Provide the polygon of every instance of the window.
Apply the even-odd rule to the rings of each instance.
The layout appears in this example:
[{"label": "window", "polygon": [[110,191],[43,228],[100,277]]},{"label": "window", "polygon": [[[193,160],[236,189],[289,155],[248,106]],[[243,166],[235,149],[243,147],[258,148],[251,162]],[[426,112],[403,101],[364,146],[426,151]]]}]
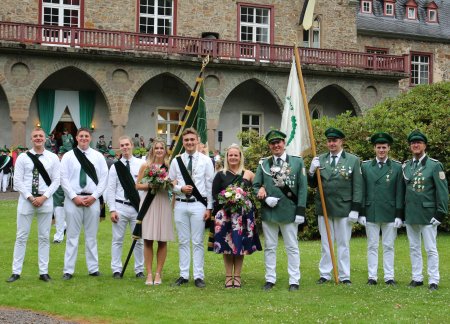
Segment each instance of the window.
[{"label": "window", "polygon": [[417,53],[411,53],[411,67],[410,84],[412,85],[427,84],[431,83],[431,54]]},{"label": "window", "polygon": [[372,1],[361,1],[361,12],[364,13],[370,13],[368,14],[372,13]]},{"label": "window", "polygon": [[394,4],[392,3],[385,3],[385,8],[384,6],[385,11],[385,15],[388,16],[394,16]]},{"label": "window", "polygon": [[[241,131],[248,131],[252,130],[258,133],[258,135],[261,135],[262,127],[263,114],[262,113],[246,112],[242,112],[241,115]],[[243,141],[242,144],[244,146],[248,146],[248,144]]]},{"label": "window", "polygon": [[320,48],[320,22],[319,18],[316,18],[313,23],[312,28],[309,30],[304,30],[303,33],[303,47]]},{"label": "window", "polygon": [[[81,0],[42,0],[42,11],[41,21],[43,25],[66,27],[80,27],[81,13]],[[65,42],[70,41],[71,31],[68,29],[43,29],[43,36],[46,41],[59,42]],[[77,34],[73,36],[77,39]]]},{"label": "window", "polygon": [[139,0],[140,9],[139,14],[139,32],[145,34],[174,35],[174,0]]},{"label": "window", "polygon": [[[367,47],[366,47],[366,52],[370,54],[378,54],[383,55],[388,54],[388,49],[386,48]],[[373,67],[374,59],[374,57],[370,56],[368,57],[367,58],[367,63],[369,67]],[[383,58],[377,58],[377,62],[381,63],[383,62]]]},{"label": "window", "polygon": [[162,108],[157,108],[158,113],[157,128],[157,135],[165,140],[167,145],[170,145],[172,138],[175,133],[178,126],[179,121],[180,121],[184,110],[182,110],[175,108],[169,108],[166,107]]},{"label": "window", "polygon": [[437,10],[435,9],[428,9],[428,13],[427,18],[428,18],[428,22],[437,22]]},{"label": "window", "polygon": [[408,7],[407,14],[408,19],[412,19],[415,20],[416,18],[416,8],[410,7]]}]

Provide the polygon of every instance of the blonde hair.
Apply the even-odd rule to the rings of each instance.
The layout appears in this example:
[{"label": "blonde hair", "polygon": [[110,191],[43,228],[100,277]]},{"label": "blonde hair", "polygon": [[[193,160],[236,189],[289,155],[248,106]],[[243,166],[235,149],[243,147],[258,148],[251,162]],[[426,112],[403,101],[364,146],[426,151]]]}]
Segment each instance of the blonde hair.
[{"label": "blonde hair", "polygon": [[234,144],[234,143],[230,145],[226,150],[224,161],[224,166],[222,171],[224,174],[229,170],[228,159],[228,153],[230,149],[237,149],[239,152],[240,156],[240,160],[239,167],[237,173],[237,174],[241,174],[244,169],[244,156],[240,146],[238,144]]},{"label": "blonde hair", "polygon": [[159,137],[155,138],[150,149],[147,154],[146,159],[148,165],[155,163],[155,151],[156,145],[161,144],[165,150],[165,154],[163,162],[168,168],[169,164],[169,156],[165,141],[162,138]]}]

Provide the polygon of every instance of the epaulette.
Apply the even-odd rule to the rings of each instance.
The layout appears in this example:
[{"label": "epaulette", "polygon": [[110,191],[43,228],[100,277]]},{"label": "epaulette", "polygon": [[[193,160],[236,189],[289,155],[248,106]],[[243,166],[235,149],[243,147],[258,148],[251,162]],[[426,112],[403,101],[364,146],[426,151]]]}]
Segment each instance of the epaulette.
[{"label": "epaulette", "polygon": [[397,164],[401,164],[403,163],[397,160],[391,159],[391,161],[397,163]]},{"label": "epaulette", "polygon": [[288,155],[291,157],[298,158],[302,159],[303,158],[299,155]]},{"label": "epaulette", "polygon": [[366,161],[362,161],[362,163],[367,163],[373,161],[371,160],[364,160]]},{"label": "epaulette", "polygon": [[435,162],[439,162],[439,160],[429,157],[429,159]]}]

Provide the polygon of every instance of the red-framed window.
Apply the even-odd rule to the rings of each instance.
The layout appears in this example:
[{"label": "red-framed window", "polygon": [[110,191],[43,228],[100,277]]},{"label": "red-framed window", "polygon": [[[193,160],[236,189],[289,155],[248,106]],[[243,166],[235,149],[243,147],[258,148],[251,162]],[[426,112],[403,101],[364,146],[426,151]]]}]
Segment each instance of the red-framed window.
[{"label": "red-framed window", "polygon": [[409,0],[406,4],[405,6],[406,10],[406,18],[410,20],[417,20],[418,15],[417,14],[417,7],[418,7],[415,1],[413,0]]},{"label": "red-framed window", "polygon": [[250,42],[272,44],[274,43],[274,6],[268,5],[263,5],[252,3],[237,3],[237,37],[240,42]]},{"label": "red-framed window", "polygon": [[138,33],[146,34],[171,35],[176,35],[177,17],[177,0],[137,0],[137,17],[136,28]]},{"label": "red-framed window", "polygon": [[432,84],[432,60],[433,58],[432,53],[414,52],[410,52],[410,85],[413,86],[423,84]]},{"label": "red-framed window", "polygon": [[372,12],[372,0],[362,0],[361,3],[361,11],[362,13],[371,14]]},{"label": "red-framed window", "polygon": [[432,23],[438,23],[438,7],[434,1],[433,1],[427,5],[427,22]]},{"label": "red-framed window", "polygon": [[395,1],[393,0],[385,0],[384,5],[384,15],[387,16],[393,17],[395,14]]},{"label": "red-framed window", "polygon": [[66,27],[84,27],[84,0],[39,0],[39,24],[46,25]]}]

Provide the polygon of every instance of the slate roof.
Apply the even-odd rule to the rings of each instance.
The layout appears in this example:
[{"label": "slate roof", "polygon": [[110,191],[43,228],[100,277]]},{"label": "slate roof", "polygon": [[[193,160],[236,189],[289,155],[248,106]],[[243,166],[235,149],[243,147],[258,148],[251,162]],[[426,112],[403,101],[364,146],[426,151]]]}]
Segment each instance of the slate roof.
[{"label": "slate roof", "polygon": [[406,9],[405,5],[409,0],[396,0],[395,5],[395,17],[384,16],[383,10],[384,6],[384,0],[373,0],[372,10],[372,14],[361,13],[361,1],[358,1],[357,10],[357,30],[358,34],[373,35],[384,37],[397,37],[419,40],[432,41],[444,43],[450,43],[450,0],[434,0],[435,3],[438,7],[437,11],[438,15],[438,23],[430,23],[426,22],[427,12],[427,6],[432,0],[415,0],[418,7],[418,20],[412,20],[406,19]]}]

